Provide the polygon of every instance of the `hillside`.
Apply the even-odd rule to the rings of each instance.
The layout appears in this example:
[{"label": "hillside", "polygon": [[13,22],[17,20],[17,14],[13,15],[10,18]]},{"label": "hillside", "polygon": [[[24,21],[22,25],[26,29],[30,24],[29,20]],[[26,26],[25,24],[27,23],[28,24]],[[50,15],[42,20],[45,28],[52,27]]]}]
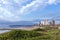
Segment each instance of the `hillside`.
[{"label": "hillside", "polygon": [[37,29],[35,30],[30,31],[18,30],[12,30],[12,31],[1,34],[0,35],[0,40],[60,40],[60,30],[56,29],[50,30],[41,29]]}]

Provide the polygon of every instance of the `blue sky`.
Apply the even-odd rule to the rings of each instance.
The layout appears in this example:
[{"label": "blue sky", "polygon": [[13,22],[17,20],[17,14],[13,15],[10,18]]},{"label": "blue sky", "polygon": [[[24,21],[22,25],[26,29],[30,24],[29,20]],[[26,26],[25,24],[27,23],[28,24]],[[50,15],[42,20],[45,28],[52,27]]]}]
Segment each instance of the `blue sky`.
[{"label": "blue sky", "polygon": [[59,18],[60,18],[60,0],[0,0],[0,20],[12,21],[16,21],[27,20],[32,20],[36,19],[49,18],[56,18],[54,19]]}]

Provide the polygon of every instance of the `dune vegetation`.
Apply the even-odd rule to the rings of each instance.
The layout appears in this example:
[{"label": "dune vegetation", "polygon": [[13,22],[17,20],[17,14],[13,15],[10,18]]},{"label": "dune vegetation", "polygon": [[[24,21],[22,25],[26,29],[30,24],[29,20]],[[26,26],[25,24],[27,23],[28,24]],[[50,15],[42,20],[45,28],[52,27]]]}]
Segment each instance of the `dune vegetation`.
[{"label": "dune vegetation", "polygon": [[60,40],[60,30],[58,29],[52,29],[46,28],[48,29],[41,29],[40,28],[33,30],[29,31],[23,30],[14,30],[1,34],[0,35],[0,40]]}]

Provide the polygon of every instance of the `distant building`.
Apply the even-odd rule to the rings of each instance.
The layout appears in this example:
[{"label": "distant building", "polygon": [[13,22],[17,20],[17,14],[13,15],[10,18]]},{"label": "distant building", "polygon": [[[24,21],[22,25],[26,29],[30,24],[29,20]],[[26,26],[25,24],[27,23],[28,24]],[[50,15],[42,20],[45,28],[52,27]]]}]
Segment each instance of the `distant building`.
[{"label": "distant building", "polygon": [[47,19],[43,21],[42,21],[36,25],[40,26],[49,25],[53,27],[54,26],[55,28],[56,23],[55,25],[55,20],[48,21]]},{"label": "distant building", "polygon": [[52,20],[52,21],[53,24],[51,25],[55,26],[55,20]]},{"label": "distant building", "polygon": [[48,20],[45,20],[44,23],[44,25],[49,25],[49,24]]},{"label": "distant building", "polygon": [[55,26],[55,20],[51,20],[53,21],[50,21],[50,25]]},{"label": "distant building", "polygon": [[44,21],[41,21],[41,25],[44,25]]},{"label": "distant building", "polygon": [[40,24],[45,25],[49,25],[49,24],[48,20],[45,20],[40,22],[42,23]]}]

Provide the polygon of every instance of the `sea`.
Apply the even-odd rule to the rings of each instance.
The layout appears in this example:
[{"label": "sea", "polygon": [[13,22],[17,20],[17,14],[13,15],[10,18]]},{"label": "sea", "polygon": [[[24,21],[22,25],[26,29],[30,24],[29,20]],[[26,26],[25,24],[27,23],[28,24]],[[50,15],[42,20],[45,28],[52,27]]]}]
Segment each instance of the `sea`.
[{"label": "sea", "polygon": [[[23,28],[28,27],[32,27],[32,25],[11,25],[13,26],[7,25],[0,25],[0,29],[3,28]],[[12,30],[0,30],[0,34],[3,33],[11,31]]]},{"label": "sea", "polygon": [[[0,28],[10,28],[9,25],[0,25]],[[0,30],[0,34],[3,33],[10,31],[11,30]]]}]

